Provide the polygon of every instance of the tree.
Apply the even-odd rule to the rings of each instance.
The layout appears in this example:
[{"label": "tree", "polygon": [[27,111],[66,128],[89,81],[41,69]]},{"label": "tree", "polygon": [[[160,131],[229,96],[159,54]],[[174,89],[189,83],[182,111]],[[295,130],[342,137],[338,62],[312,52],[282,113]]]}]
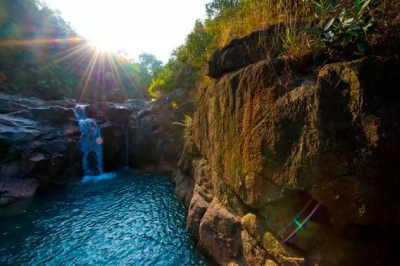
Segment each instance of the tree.
[{"label": "tree", "polygon": [[199,68],[203,67],[206,63],[211,54],[214,49],[213,44],[213,37],[211,33],[207,31],[205,26],[201,20],[196,20],[194,28],[191,33],[187,37],[185,46],[186,46],[188,57],[189,55],[188,61],[195,66]]},{"label": "tree", "polygon": [[234,9],[238,4],[242,2],[242,0],[212,0],[210,3],[206,4],[206,13],[209,18],[213,18],[216,16],[221,15],[221,13]]},{"label": "tree", "polygon": [[158,73],[162,67],[163,63],[159,60],[152,54],[147,53],[143,53],[139,55],[139,64],[149,75],[154,77],[157,76]]}]

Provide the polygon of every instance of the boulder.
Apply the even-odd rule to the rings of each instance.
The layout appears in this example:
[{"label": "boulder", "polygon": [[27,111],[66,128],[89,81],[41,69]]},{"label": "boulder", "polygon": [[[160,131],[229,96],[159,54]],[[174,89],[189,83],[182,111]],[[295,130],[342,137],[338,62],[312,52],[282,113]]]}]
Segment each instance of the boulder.
[{"label": "boulder", "polygon": [[238,261],[242,256],[242,244],[240,232],[240,221],[233,215],[226,210],[220,203],[217,198],[214,198],[201,220],[199,227],[199,245],[220,265],[227,265],[234,262],[236,263],[232,265],[244,265]]}]

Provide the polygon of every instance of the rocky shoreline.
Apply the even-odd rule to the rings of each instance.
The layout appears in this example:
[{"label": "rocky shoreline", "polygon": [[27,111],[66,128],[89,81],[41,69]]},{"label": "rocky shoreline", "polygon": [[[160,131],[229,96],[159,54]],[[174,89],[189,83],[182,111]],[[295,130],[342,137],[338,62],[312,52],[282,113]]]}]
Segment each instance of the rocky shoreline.
[{"label": "rocky shoreline", "polygon": [[[154,102],[146,102],[142,100],[129,100],[124,103],[78,103],[72,100],[66,99],[62,101],[45,101],[32,97],[0,93],[0,194],[2,204],[8,203],[18,199],[32,196],[37,187],[44,186],[60,185],[80,180],[84,174],[82,167],[82,153],[79,146],[81,134],[74,110],[77,105],[86,105],[86,115],[96,121],[100,128],[103,144],[103,159],[105,171],[110,171],[126,166],[140,170],[163,171],[172,172],[182,148],[181,140],[182,134],[182,129],[171,124],[182,119],[185,109],[174,111],[172,107],[164,103],[164,99]],[[125,155],[127,148],[129,156]]]}]

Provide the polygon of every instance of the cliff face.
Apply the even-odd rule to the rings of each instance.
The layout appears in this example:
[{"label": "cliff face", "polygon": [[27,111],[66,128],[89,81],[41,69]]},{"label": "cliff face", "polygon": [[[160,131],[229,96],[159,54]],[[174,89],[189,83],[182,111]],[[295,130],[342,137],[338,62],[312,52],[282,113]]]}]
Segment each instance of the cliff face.
[{"label": "cliff face", "polygon": [[[57,101],[44,101],[36,98],[0,93],[0,206],[7,204],[17,199],[33,196],[38,186],[45,187],[79,181],[84,174],[82,163],[81,138],[82,134],[74,112],[77,103],[71,100]],[[182,147],[177,144],[181,138],[182,129],[171,124],[183,118],[183,112],[187,111],[190,107],[182,105],[177,108],[172,107],[161,99],[154,103],[148,103],[142,100],[132,99],[122,104],[106,102],[85,104],[86,117],[94,119],[101,130],[104,171],[112,171],[127,165],[136,169],[167,171],[173,172],[173,162],[177,161]],[[92,170],[96,163],[95,153],[91,151],[88,156],[88,164]],[[177,102],[179,97],[170,95]]]},{"label": "cliff face", "polygon": [[176,194],[189,204],[188,231],[199,240],[199,245],[220,265],[394,265],[394,244],[399,235],[400,211],[400,201],[398,196],[400,167],[400,99],[397,91],[400,87],[400,67],[389,61],[384,62],[370,57],[354,61],[326,65],[315,73],[286,75],[281,61],[266,59],[250,64],[227,74],[201,92],[194,120],[193,138],[189,140],[175,173]]}]

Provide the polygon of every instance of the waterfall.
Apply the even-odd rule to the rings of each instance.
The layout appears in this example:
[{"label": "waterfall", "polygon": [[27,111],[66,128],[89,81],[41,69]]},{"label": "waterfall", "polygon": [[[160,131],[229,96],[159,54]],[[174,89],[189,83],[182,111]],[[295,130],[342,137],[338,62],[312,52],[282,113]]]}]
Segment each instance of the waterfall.
[{"label": "waterfall", "polygon": [[[80,127],[81,133],[81,143],[80,147],[83,155],[82,163],[84,172],[86,176],[90,176],[96,174],[103,174],[102,142],[101,133],[99,128],[94,119],[86,118],[85,111],[86,106],[82,105],[77,105],[75,109],[75,115]],[[94,151],[95,162],[94,166],[89,160],[89,155]]]}]

